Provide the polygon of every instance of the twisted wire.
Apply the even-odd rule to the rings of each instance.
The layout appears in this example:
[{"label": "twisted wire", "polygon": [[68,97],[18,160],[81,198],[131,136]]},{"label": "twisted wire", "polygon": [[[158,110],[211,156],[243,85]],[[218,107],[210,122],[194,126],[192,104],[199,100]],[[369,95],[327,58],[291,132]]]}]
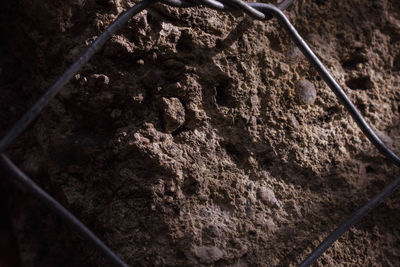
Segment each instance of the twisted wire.
[{"label": "twisted wire", "polygon": [[[127,266],[124,262],[120,259],[85,226],[67,210],[38,186],[9,160],[3,152],[32,122],[49,102],[60,90],[105,43],[109,38],[135,15],[141,11],[158,2],[175,7],[184,8],[202,5],[216,10],[229,12],[234,11],[241,11],[255,19],[265,21],[275,16],[310,62],[317,70],[327,84],[346,108],[363,132],[378,150],[395,164],[400,167],[400,158],[382,142],[338,84],[287,18],[282,11],[292,4],[293,0],[284,0],[276,6],[262,3],[249,3],[239,0],[144,0],[123,13],[91,44],[77,61],[72,64],[48,90],[14,125],[0,142],[1,161],[9,171],[37,197],[54,210],[68,223],[91,243],[115,266]],[[400,177],[384,189],[370,201],[355,213],[332,233],[317,249],[313,251],[307,259],[300,266],[309,266],[343,233],[374,208],[400,185]]]}]

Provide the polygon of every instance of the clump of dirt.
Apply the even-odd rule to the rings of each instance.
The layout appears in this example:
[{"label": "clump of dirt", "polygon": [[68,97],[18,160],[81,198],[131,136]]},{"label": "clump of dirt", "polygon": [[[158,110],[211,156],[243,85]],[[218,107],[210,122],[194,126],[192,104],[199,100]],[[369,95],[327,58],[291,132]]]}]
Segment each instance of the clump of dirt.
[{"label": "clump of dirt", "polygon": [[[131,266],[295,266],[336,226],[396,176],[397,171],[368,141],[313,68],[305,59],[276,20],[265,22],[254,21],[240,13],[229,14],[202,8],[179,9],[157,4],[131,20],[75,77],[50,104],[35,123],[7,152],[28,174],[75,214]],[[399,129],[400,39],[400,6],[397,0],[371,1],[296,1],[286,13],[304,38],[321,58],[366,118],[395,151],[400,151]],[[77,0],[64,2],[19,0],[1,2],[2,18],[0,30],[7,38],[7,44],[1,44],[1,82],[8,85],[10,94],[1,100],[2,134],[38,97],[123,10],[132,5],[133,1],[105,1]],[[104,265],[103,259],[54,215],[30,196],[6,184],[9,197],[9,211],[24,266]],[[400,250],[397,244],[400,234],[398,227],[399,198],[394,196],[346,234],[319,259],[318,265],[398,265]]]}]

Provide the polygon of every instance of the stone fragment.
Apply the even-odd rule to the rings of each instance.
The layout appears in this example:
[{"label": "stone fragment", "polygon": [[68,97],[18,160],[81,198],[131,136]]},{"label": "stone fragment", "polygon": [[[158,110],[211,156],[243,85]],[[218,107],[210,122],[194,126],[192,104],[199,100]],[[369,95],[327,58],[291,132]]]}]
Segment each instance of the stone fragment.
[{"label": "stone fragment", "polygon": [[134,106],[138,106],[144,103],[147,93],[145,88],[143,87],[138,87],[133,85],[129,85],[128,87],[127,85],[127,92],[131,102]]},{"label": "stone fragment", "polygon": [[104,49],[104,54],[108,56],[123,58],[125,58],[130,55],[134,52],[135,44],[129,41],[126,37],[119,35],[114,35],[107,44]]},{"label": "stone fragment", "polygon": [[296,88],[296,96],[298,103],[302,105],[309,104],[313,104],[316,98],[316,91],[314,86],[310,81],[306,80],[300,80],[297,85]]},{"label": "stone fragment", "polygon": [[75,80],[71,81],[74,83],[78,85],[83,87],[87,82],[87,78],[80,74],[76,74],[74,77]]},{"label": "stone fragment", "polygon": [[161,103],[163,114],[162,113],[164,123],[165,131],[169,133],[171,133],[180,127],[185,121],[185,110],[182,104],[178,98],[164,98],[163,96]]},{"label": "stone fragment", "polygon": [[293,126],[294,128],[298,128],[300,126],[299,122],[296,117],[292,114],[288,114],[289,121],[292,127]]},{"label": "stone fragment", "polygon": [[127,1],[119,0],[112,0],[110,1],[113,5],[114,10],[119,14],[124,11],[124,8],[126,8],[125,2]]},{"label": "stone fragment", "polygon": [[274,232],[278,229],[278,228],[274,222],[271,218],[267,218],[269,219],[266,219],[265,223],[265,227],[269,230],[267,231]]},{"label": "stone fragment", "polygon": [[90,76],[88,80],[88,85],[91,87],[97,87],[101,89],[106,88],[109,84],[110,81],[108,76],[107,76],[103,74],[94,74]]},{"label": "stone fragment", "polygon": [[293,45],[289,47],[289,48],[286,52],[286,56],[289,62],[289,63],[296,64],[294,63],[299,63],[304,57],[301,51],[296,45]]},{"label": "stone fragment", "polygon": [[200,262],[207,264],[210,264],[219,260],[223,257],[224,254],[223,251],[216,247],[212,246],[198,246],[200,247],[195,247],[194,252],[195,256],[199,258]]},{"label": "stone fragment", "polygon": [[204,202],[207,201],[208,201],[208,197],[209,196],[205,195],[202,194],[198,196],[198,198],[199,200]]},{"label": "stone fragment", "polygon": [[262,187],[257,190],[257,195],[260,200],[266,205],[270,206],[271,207],[277,208],[279,207],[279,203],[275,196],[273,191],[272,190]]}]

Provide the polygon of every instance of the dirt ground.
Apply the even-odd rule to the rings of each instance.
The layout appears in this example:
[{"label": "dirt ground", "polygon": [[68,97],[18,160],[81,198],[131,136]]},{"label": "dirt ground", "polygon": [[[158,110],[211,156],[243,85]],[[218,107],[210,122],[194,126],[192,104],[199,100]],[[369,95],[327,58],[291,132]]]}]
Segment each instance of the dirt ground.
[{"label": "dirt ground", "polygon": [[[275,20],[259,23],[240,13],[221,13],[205,8],[177,9],[158,4],[132,18],[58,95],[29,129],[7,150],[7,154],[28,174],[78,217],[131,266],[295,266],[341,222],[398,175],[398,170],[371,145],[332,93]],[[400,152],[400,90],[400,0],[367,1],[355,0],[297,0],[286,13],[304,38],[319,56],[384,141],[395,151]],[[0,132],[1,136],[112,21],[134,1],[127,0],[71,0],[67,1],[37,0],[0,1],[0,48]],[[21,266],[106,266],[103,258],[63,222],[22,188],[14,185],[3,175],[0,183],[2,230],[16,244],[12,256],[18,249]],[[393,196],[348,232],[319,259],[316,266],[400,266],[400,199],[397,191]]]}]

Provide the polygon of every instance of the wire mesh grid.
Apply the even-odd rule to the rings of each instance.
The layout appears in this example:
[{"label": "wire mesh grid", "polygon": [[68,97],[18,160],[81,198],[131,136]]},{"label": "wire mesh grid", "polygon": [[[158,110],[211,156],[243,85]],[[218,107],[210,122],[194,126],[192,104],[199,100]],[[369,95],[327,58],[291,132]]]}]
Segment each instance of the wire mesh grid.
[{"label": "wire mesh grid", "polygon": [[[33,106],[22,117],[0,141],[1,160],[5,168],[14,176],[16,181],[22,184],[34,195],[50,208],[90,243],[114,266],[127,266],[127,264],[122,260],[77,218],[46,192],[42,189],[17,167],[4,153],[7,148],[32,122],[46,106],[71,79],[112,36],[116,32],[134,16],[154,4],[160,3],[180,8],[192,7],[200,5],[213,9],[226,12],[240,11],[245,13],[254,19],[264,21],[275,17],[309,61],[318,71],[321,76],[337,97],[346,108],[363,132],[381,153],[391,160],[395,165],[400,166],[400,158],[382,142],[338,84],[287,18],[282,11],[292,4],[293,0],[284,0],[276,6],[262,3],[248,3],[241,0],[151,0],[144,0],[120,15],[86,50],[60,77]],[[334,230],[299,266],[309,266],[345,232],[359,221],[392,193],[400,184],[400,178],[397,178]]]}]

